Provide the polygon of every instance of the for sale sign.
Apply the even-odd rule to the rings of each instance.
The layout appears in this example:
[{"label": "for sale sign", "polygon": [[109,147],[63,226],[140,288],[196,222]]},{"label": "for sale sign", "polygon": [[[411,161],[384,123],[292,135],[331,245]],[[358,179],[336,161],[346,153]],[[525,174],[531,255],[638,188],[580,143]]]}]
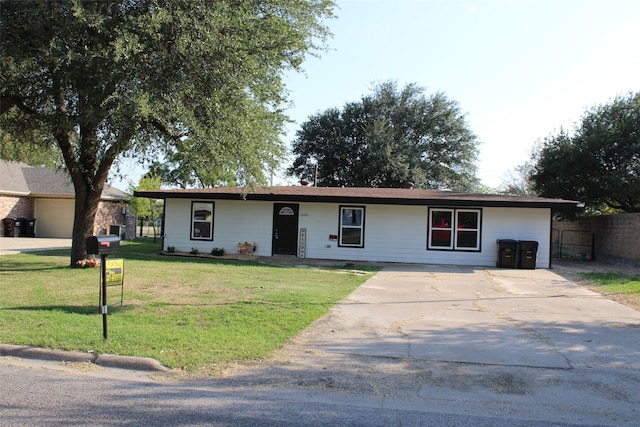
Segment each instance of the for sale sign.
[{"label": "for sale sign", "polygon": [[111,286],[112,285],[123,285],[124,269],[124,259],[106,259],[106,284]]}]

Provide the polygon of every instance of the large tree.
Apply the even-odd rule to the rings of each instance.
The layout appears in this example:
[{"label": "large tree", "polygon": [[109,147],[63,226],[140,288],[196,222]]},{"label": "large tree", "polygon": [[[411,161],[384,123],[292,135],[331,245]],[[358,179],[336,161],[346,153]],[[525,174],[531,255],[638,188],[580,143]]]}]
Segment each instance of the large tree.
[{"label": "large tree", "polygon": [[588,109],[572,134],[564,130],[545,139],[536,164],[531,174],[531,178],[539,195],[546,197],[556,197],[581,200],[592,210],[612,210],[630,212],[640,212],[640,92],[617,97],[608,104],[600,105]]},{"label": "large tree", "polygon": [[299,69],[306,54],[316,51],[326,39],[328,32],[321,20],[332,16],[332,0],[43,0],[21,1],[3,0],[0,4],[0,121],[10,115],[13,123],[26,128],[38,126],[55,139],[75,188],[75,217],[70,265],[85,257],[85,240],[91,234],[99,200],[110,170],[120,156],[162,158],[163,153],[179,151],[184,146],[215,164],[232,165],[243,184],[265,182],[263,171],[283,153],[279,139],[285,118],[282,108],[286,99],[282,73],[288,69]]},{"label": "large tree", "polygon": [[149,170],[151,174],[158,176],[163,184],[171,187],[188,188],[194,187],[203,188],[221,186],[233,186],[237,185],[237,179],[236,168],[233,163],[225,162],[220,162],[218,158],[204,157],[197,151],[189,148],[189,143],[192,141],[186,140],[181,145],[180,150],[176,150],[172,153],[168,153],[163,162],[157,161],[152,163]]},{"label": "large tree", "polygon": [[317,185],[327,186],[398,187],[409,181],[419,188],[445,188],[463,191],[472,189],[478,182],[476,176],[477,139],[468,126],[456,102],[449,99],[441,92],[426,97],[423,89],[415,84],[408,84],[400,90],[392,80],[375,86],[371,95],[363,96],[360,101],[345,104],[342,109],[332,108],[310,117],[300,128],[293,143],[294,162],[288,171],[302,179],[314,180],[317,172]]},{"label": "large tree", "polygon": [[0,121],[0,159],[23,163],[37,167],[44,166],[54,168],[63,167],[63,158],[52,134],[48,132],[38,125],[26,128],[20,125],[21,120],[19,111],[7,111],[2,117]]}]

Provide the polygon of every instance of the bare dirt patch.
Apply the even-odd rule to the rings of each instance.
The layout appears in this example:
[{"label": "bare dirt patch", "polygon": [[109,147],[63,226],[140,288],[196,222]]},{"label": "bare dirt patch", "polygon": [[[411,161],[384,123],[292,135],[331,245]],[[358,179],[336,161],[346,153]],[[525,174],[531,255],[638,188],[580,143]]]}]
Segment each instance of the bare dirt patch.
[{"label": "bare dirt patch", "polygon": [[614,301],[618,303],[632,308],[636,310],[640,311],[640,296],[635,294],[611,293],[603,293],[599,287],[591,285],[585,282],[580,282],[584,287],[594,292],[598,293],[602,295],[606,298]]}]

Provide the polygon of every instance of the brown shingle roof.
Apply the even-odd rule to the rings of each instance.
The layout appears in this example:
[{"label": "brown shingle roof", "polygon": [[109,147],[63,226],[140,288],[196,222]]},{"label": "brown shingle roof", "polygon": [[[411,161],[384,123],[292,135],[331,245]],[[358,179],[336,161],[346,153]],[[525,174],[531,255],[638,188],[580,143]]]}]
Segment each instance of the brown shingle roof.
[{"label": "brown shingle roof", "polygon": [[293,186],[275,186],[250,189],[239,187],[232,187],[197,189],[178,189],[138,191],[134,192],[135,196],[163,199],[169,198],[232,199],[261,200],[299,202],[303,201],[312,202],[361,203],[376,204],[414,205],[488,206],[498,206],[506,207],[513,206],[528,207],[575,208],[579,202],[568,200],[521,196],[469,193],[435,190],[395,188],[330,187]]},{"label": "brown shingle roof", "polygon": [[[0,160],[0,194],[7,194],[37,197],[50,197],[71,198],[75,197],[75,191],[69,176],[65,171],[52,168],[47,168],[43,167],[39,168],[22,163],[12,162],[4,160]],[[106,185],[102,195],[102,200],[126,200],[130,197],[120,190]]]},{"label": "brown shingle roof", "polygon": [[22,171],[24,167],[28,168],[29,166],[23,163],[9,162],[4,160],[0,160],[0,193],[16,195],[28,195],[30,192],[29,187]]},{"label": "brown shingle roof", "polygon": [[27,182],[32,196],[73,196],[75,192],[73,185],[69,176],[65,171],[49,168],[45,168],[25,167],[22,171]]}]

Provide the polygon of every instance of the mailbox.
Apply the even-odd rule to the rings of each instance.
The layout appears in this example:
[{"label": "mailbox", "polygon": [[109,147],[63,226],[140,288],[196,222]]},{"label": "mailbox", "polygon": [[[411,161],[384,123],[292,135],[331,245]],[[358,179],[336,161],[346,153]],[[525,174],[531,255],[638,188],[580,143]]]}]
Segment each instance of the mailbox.
[{"label": "mailbox", "polygon": [[120,252],[119,251],[120,245],[120,237],[113,235],[105,235],[103,236],[91,236],[87,238],[86,242],[86,246],[87,254],[102,255],[106,255]]}]

